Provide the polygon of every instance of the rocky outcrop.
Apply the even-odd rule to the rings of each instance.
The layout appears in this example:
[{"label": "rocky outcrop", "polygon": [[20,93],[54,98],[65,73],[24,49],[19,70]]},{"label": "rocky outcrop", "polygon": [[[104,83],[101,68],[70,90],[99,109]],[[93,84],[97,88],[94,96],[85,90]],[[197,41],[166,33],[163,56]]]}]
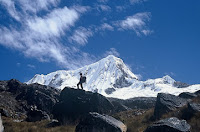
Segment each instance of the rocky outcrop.
[{"label": "rocky outcrop", "polygon": [[3,123],[2,125],[1,113],[0,116],[0,132],[3,132],[4,130]]},{"label": "rocky outcrop", "polygon": [[184,92],[180,94],[179,93],[179,97],[187,99],[191,99],[196,97],[198,96],[194,93]]},{"label": "rocky outcrop", "polygon": [[37,84],[33,84],[29,85],[22,83],[17,80],[13,79],[12,79],[8,81],[0,81],[0,113],[4,116],[16,118],[15,117],[23,116],[24,117],[29,110],[30,112],[31,106],[36,106],[37,108],[38,109],[46,112],[49,114],[51,113],[52,109],[56,102],[58,102],[60,91],[54,88]]},{"label": "rocky outcrop", "polygon": [[[117,112],[126,110],[135,109],[147,109],[152,108],[154,107],[156,102],[156,98],[154,97],[135,97],[137,98],[133,98],[125,100],[113,98],[109,98],[109,99],[114,105],[116,109],[118,107],[119,108]],[[120,109],[121,107],[121,111]]]},{"label": "rocky outcrop", "polygon": [[189,84],[177,81],[175,81],[174,84],[174,86],[178,88],[183,88],[191,86]]},{"label": "rocky outcrop", "polygon": [[115,91],[117,91],[113,88],[107,88],[106,90],[105,88],[105,93],[109,95],[110,94],[111,94]]},{"label": "rocky outcrop", "polygon": [[37,84],[29,84],[31,85],[26,85],[16,97],[17,100],[26,100],[28,106],[37,106],[37,109],[44,111],[46,111],[49,115],[52,111],[52,109],[54,105],[58,102],[59,95],[60,93],[61,92],[56,89],[48,86],[45,86]]},{"label": "rocky outcrop", "polygon": [[182,118],[188,120],[195,116],[196,113],[200,113],[200,104],[191,102],[189,102],[187,108],[183,111]]},{"label": "rocky outcrop", "polygon": [[78,132],[125,132],[127,131],[127,127],[120,121],[119,121],[112,117],[107,115],[102,115],[94,112],[90,112],[85,118],[83,118],[77,126],[75,131]]},{"label": "rocky outcrop", "polygon": [[60,122],[57,120],[54,119],[50,121],[46,126],[47,128],[60,126]]},{"label": "rocky outcrop", "polygon": [[147,109],[152,108],[154,107],[156,102],[156,98],[152,97],[136,97],[138,98],[134,98],[125,100],[123,104],[128,107],[134,109]]},{"label": "rocky outcrop", "polygon": [[198,96],[200,96],[200,90],[199,90],[194,93]]},{"label": "rocky outcrop", "polygon": [[166,118],[168,119],[161,120],[149,126],[144,132],[190,132],[190,125],[184,120],[180,120],[175,117],[170,117],[172,118]]},{"label": "rocky outcrop", "polygon": [[110,113],[112,112],[114,108],[113,106],[107,98],[97,93],[88,92],[88,91],[74,89],[67,87],[64,89],[63,89],[60,95],[59,103],[57,103],[54,107],[53,113],[55,118],[57,118],[62,124],[66,124],[66,123],[75,121],[75,120],[79,119],[84,115],[89,113],[87,112],[97,112],[102,114],[103,113]]},{"label": "rocky outcrop", "polygon": [[32,109],[27,112],[27,116],[26,121],[30,122],[34,122],[44,120],[45,119],[50,120],[50,118],[48,114],[46,112],[39,110],[38,109],[33,107],[34,108],[30,108]]},{"label": "rocky outcrop", "polygon": [[184,99],[176,96],[174,95],[162,93],[159,93],[157,96],[156,104],[155,106],[154,113],[154,117],[158,119],[159,118],[164,114],[169,112],[172,111],[176,110],[178,108],[182,107],[187,104],[187,100]]}]

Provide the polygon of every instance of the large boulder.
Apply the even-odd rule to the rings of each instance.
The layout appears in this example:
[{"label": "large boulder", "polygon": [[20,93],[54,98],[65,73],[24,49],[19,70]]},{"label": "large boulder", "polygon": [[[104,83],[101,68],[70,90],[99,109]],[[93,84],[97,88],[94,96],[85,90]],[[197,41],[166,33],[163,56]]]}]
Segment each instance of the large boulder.
[{"label": "large boulder", "polygon": [[30,106],[37,106],[37,109],[44,111],[46,111],[49,115],[52,111],[53,106],[58,102],[59,95],[60,93],[61,92],[56,89],[51,87],[38,84],[29,84],[31,85],[26,85],[22,87],[21,92],[16,96],[16,100],[20,101],[21,100],[26,100],[28,108]]},{"label": "large boulder", "polygon": [[83,90],[74,89],[67,87],[64,89],[63,89],[60,95],[59,103],[57,103],[54,107],[53,113],[55,118],[57,118],[61,123],[65,124],[69,122],[72,122],[81,118],[84,115],[89,113],[87,112],[97,112],[102,114],[103,113],[110,113],[112,112],[114,108],[113,106],[107,98],[97,93],[88,92]]},{"label": "large boulder", "polygon": [[4,130],[3,123],[2,125],[1,113],[0,116],[0,132],[3,132]]},{"label": "large boulder", "polygon": [[135,97],[137,98],[133,98],[125,100],[123,104],[128,107],[134,109],[149,109],[155,107],[156,99],[155,97]]},{"label": "large boulder", "polygon": [[45,119],[50,120],[50,119],[49,115],[45,112],[37,109],[37,108],[34,107],[32,108],[27,112],[27,116],[26,121],[30,122],[34,122],[44,120]]},{"label": "large boulder", "polygon": [[168,119],[161,120],[149,126],[144,132],[190,132],[190,125],[184,120],[180,120],[175,117],[170,117],[172,118],[166,118]]},{"label": "large boulder", "polygon": [[154,113],[154,117],[157,119],[161,117],[162,115],[175,110],[178,108],[185,106],[187,104],[187,100],[176,96],[174,95],[162,93],[159,93],[157,96],[156,104],[155,106]]},{"label": "large boulder", "polygon": [[194,117],[196,113],[200,113],[200,104],[191,102],[189,102],[188,105],[188,107],[183,111],[182,118],[187,120],[193,117],[193,115]]},{"label": "large boulder", "polygon": [[28,85],[24,83],[19,82],[18,80],[12,79],[8,81],[0,81],[0,113],[4,116],[10,117],[17,118],[20,116],[25,117],[28,110],[29,111],[31,108],[31,106],[37,106],[38,109],[44,111],[45,111],[50,115],[51,115],[52,109],[58,100],[60,94],[60,90],[47,86],[42,85],[38,84],[32,84]]},{"label": "large boulder", "polygon": [[196,103],[194,103],[190,102],[189,104],[188,102],[188,110],[192,112],[190,113],[196,113],[200,112],[200,104]]},{"label": "large boulder", "polygon": [[198,96],[200,96],[200,90],[199,90],[194,93]]},{"label": "large boulder", "polygon": [[187,99],[191,99],[196,97],[198,96],[194,93],[184,92],[180,94],[179,93],[179,97]]},{"label": "large boulder", "polygon": [[127,127],[120,121],[119,121],[112,117],[107,115],[102,115],[95,112],[91,112],[84,118],[83,118],[77,126],[75,131],[78,132],[125,132],[127,131]]},{"label": "large boulder", "polygon": [[137,97],[135,98],[128,99],[124,100],[115,98],[109,98],[109,99],[115,107],[116,108],[117,106],[118,110],[120,110],[121,111],[131,109],[149,109],[155,107],[156,99],[155,97]]}]

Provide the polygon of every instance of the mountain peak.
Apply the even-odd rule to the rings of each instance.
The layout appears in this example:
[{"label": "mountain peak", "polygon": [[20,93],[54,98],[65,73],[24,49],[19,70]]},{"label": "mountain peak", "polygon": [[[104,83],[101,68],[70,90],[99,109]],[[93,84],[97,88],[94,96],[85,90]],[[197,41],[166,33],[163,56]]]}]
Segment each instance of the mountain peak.
[{"label": "mountain peak", "polygon": [[136,97],[153,97],[157,96],[157,93],[166,92],[177,95],[182,92],[194,92],[200,89],[200,85],[193,85],[185,87],[180,88],[173,84],[177,82],[168,75],[161,78],[149,79],[145,81],[141,81],[137,80],[137,76],[133,73],[130,70],[123,62],[123,60],[113,55],[110,55],[92,64],[83,67],[76,70],[61,70],[50,73],[46,75],[40,74],[42,75],[36,75],[26,84],[37,83],[54,87],[60,89],[67,87],[77,88],[77,84],[80,78],[79,72],[83,73],[83,75],[87,77],[86,81],[83,85],[84,90],[89,91],[96,92],[108,97],[111,97],[124,99]]},{"label": "mountain peak", "polygon": [[79,75],[80,71],[83,75],[87,77],[87,83],[83,86],[85,90],[101,93],[101,94],[106,95],[106,89],[110,88],[113,91],[117,90],[116,89],[130,86],[137,78],[137,76],[133,73],[130,70],[123,62],[120,58],[118,58],[113,55],[110,55],[92,64],[88,65],[85,66],[76,70],[71,70],[67,71],[63,70],[50,73],[46,75],[42,75],[44,74],[34,76],[31,80],[27,82],[28,84],[33,83],[37,83],[45,85],[47,85],[61,89],[65,87],[71,87],[76,88],[77,86],[76,85],[79,81],[80,76]]}]

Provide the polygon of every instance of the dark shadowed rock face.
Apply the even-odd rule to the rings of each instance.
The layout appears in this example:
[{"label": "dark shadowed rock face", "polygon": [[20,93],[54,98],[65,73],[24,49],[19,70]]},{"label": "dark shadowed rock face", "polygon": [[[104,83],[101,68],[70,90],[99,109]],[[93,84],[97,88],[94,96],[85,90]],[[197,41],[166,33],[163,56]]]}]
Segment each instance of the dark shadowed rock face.
[{"label": "dark shadowed rock face", "polygon": [[156,119],[157,117],[157,119],[161,117],[162,115],[171,111],[173,111],[177,109],[178,108],[182,107],[187,104],[187,100],[184,99],[176,96],[174,95],[162,93],[159,93],[157,96],[156,105],[154,111],[154,115]]},{"label": "dark shadowed rock face", "polygon": [[197,95],[193,93],[186,92],[182,92],[184,93],[179,94],[179,97],[187,99],[191,99],[197,97]]},{"label": "dark shadowed rock face", "polygon": [[[118,110],[117,112],[126,110],[135,109],[149,109],[154,107],[156,102],[156,98],[154,97],[135,97],[137,98],[133,98],[125,100],[114,98],[108,98],[112,103],[115,107],[116,109],[118,106]],[[119,109],[122,108],[121,110]]]},{"label": "dark shadowed rock face", "polygon": [[83,115],[88,114],[88,112],[108,113],[111,113],[114,108],[113,106],[107,98],[97,93],[88,92],[83,90],[71,89],[73,88],[65,87],[67,88],[63,89],[60,95],[59,103],[57,103],[54,107],[53,113],[55,118],[57,118],[61,123],[65,124],[69,122],[72,122],[76,120],[81,118]]},{"label": "dark shadowed rock face", "polygon": [[112,92],[117,91],[113,88],[108,88],[105,90],[106,94],[109,94],[107,95],[114,93]]},{"label": "dark shadowed rock face", "polygon": [[198,96],[200,96],[200,90],[199,90],[194,93]]},{"label": "dark shadowed rock face", "polygon": [[188,103],[188,108],[191,112],[195,113],[200,112],[200,104],[194,103]]},{"label": "dark shadowed rock face", "polygon": [[174,86],[178,88],[183,88],[191,86],[189,84],[177,81],[175,81],[174,84]]},{"label": "dark shadowed rock face", "polygon": [[190,125],[184,120],[180,120],[175,117],[170,117],[172,118],[166,118],[168,119],[161,120],[153,124],[147,128],[144,132],[190,132]]},{"label": "dark shadowed rock face", "polygon": [[26,121],[30,122],[34,122],[44,120],[45,119],[50,120],[50,119],[49,115],[45,112],[37,109],[38,108],[30,108],[32,109],[27,112],[27,117]]},{"label": "dark shadowed rock face", "polygon": [[192,118],[194,116],[195,116],[196,113],[200,113],[200,104],[189,102],[187,108],[183,111],[182,118],[188,120]]},{"label": "dark shadowed rock face", "polygon": [[0,132],[3,132],[4,130],[3,123],[2,125],[1,113],[0,116]]},{"label": "dark shadowed rock face", "polygon": [[152,97],[135,97],[137,98],[128,99],[124,101],[124,105],[130,108],[135,109],[148,109],[154,107],[156,102],[156,98]]},{"label": "dark shadowed rock face", "polygon": [[52,108],[58,100],[60,92],[60,91],[54,88],[37,84],[32,84],[28,85],[20,82],[14,79],[12,79],[8,81],[0,81],[0,114],[1,112],[4,116],[11,117],[17,117],[21,115],[24,115],[30,110],[31,106],[37,106],[38,109],[44,111],[45,111],[49,114],[51,113],[52,109]]},{"label": "dark shadowed rock face", "polygon": [[54,105],[58,102],[59,94],[60,93],[57,89],[47,86],[36,84],[29,84],[31,85],[26,85],[20,93],[16,97],[17,100],[26,100],[29,107],[30,106],[38,106],[36,107],[40,110],[46,111],[49,115],[52,111],[52,109]]},{"label": "dark shadowed rock face", "polygon": [[107,115],[102,115],[94,112],[90,112],[85,118],[83,118],[77,126],[75,131],[78,132],[126,132],[127,130],[126,126],[120,121],[119,121],[112,117]]}]

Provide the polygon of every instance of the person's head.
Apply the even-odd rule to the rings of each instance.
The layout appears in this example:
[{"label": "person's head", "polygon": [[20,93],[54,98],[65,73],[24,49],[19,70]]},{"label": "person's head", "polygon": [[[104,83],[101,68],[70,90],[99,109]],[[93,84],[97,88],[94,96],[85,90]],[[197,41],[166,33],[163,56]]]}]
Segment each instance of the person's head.
[{"label": "person's head", "polygon": [[82,73],[80,73],[80,76],[82,76]]}]

